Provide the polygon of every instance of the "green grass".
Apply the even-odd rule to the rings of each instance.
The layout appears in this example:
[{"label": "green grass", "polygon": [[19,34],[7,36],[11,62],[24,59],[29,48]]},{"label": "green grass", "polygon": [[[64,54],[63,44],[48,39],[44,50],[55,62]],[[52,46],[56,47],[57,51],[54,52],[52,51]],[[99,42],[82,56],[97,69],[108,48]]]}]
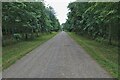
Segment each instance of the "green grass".
[{"label": "green grass", "polygon": [[103,67],[114,77],[117,78],[118,76],[118,48],[115,46],[108,45],[106,44],[102,44],[93,40],[86,38],[80,36],[75,34],[76,33],[68,33],[77,43],[83,47],[88,54],[90,54],[91,58],[92,56],[93,58],[94,59]]},{"label": "green grass", "polygon": [[4,47],[2,47],[3,52],[2,50],[3,53],[2,58],[2,68],[3,70],[7,68],[14,63],[19,59],[24,56],[29,52],[37,47],[44,42],[51,38],[57,34],[58,33],[54,32],[51,34],[41,34],[43,35],[34,40],[28,41],[19,42],[19,43],[11,45]]}]

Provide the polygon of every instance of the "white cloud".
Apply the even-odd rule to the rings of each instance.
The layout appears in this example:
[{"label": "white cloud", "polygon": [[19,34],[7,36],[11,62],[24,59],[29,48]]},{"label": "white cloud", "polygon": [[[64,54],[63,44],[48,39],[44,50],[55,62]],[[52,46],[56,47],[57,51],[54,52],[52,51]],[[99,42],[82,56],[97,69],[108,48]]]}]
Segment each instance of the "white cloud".
[{"label": "white cloud", "polygon": [[46,5],[47,4],[48,4],[52,7],[53,7],[56,13],[56,15],[60,22],[60,24],[64,23],[66,21],[67,17],[68,10],[67,7],[69,3],[74,1],[76,0],[44,0]]}]

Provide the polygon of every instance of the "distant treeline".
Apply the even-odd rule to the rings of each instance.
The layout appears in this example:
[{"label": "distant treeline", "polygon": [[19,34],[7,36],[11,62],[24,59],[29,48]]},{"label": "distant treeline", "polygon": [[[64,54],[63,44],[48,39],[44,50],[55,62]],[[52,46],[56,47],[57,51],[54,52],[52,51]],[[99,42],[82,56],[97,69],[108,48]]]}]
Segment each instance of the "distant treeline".
[{"label": "distant treeline", "polygon": [[104,41],[110,44],[118,42],[118,38],[120,37],[118,37],[120,34],[120,20],[119,7],[120,3],[118,2],[73,2],[69,4],[68,7],[70,11],[68,14],[68,18],[66,22],[67,23],[61,24],[63,25],[65,30],[70,31],[72,31],[80,35],[91,38],[92,39],[102,42]]}]

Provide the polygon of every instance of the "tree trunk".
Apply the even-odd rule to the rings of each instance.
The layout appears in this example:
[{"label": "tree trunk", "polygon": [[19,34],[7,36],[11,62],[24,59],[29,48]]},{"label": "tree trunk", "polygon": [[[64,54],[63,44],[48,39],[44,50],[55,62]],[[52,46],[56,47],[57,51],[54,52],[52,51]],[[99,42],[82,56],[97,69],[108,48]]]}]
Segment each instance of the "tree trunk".
[{"label": "tree trunk", "polygon": [[112,27],[109,23],[109,31],[108,40],[108,44],[110,44],[111,46],[112,42],[112,28],[111,30]]},{"label": "tree trunk", "polygon": [[25,40],[29,39],[28,38],[28,34],[26,32],[25,36]]}]

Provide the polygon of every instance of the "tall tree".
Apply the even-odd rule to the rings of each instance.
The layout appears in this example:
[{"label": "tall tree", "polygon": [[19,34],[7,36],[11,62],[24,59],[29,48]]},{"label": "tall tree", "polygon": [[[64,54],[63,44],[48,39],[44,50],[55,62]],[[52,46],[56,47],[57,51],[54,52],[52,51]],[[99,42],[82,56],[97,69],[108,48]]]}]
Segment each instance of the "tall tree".
[{"label": "tall tree", "polygon": [[92,39],[103,38],[103,39],[107,39],[109,44],[112,44],[112,39],[117,40],[118,36],[118,31],[117,29],[119,28],[118,24],[118,20],[120,17],[120,15],[118,13],[118,3],[116,2],[108,2],[110,3],[104,2],[87,2],[81,3],[77,2],[73,2],[69,4],[68,7],[70,11],[68,14],[68,18],[65,24],[64,23],[64,28],[68,30],[69,31],[73,31],[77,33],[77,34],[81,34],[82,35],[87,36]]}]

